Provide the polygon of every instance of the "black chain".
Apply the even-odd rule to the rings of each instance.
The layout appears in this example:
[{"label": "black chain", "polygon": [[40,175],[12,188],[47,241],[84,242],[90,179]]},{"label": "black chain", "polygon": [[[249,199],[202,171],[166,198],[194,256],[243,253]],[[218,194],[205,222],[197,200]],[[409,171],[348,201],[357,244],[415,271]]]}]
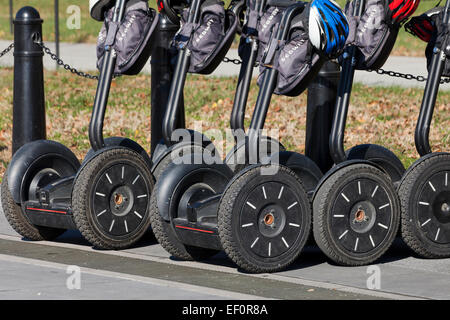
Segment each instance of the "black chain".
[{"label": "black chain", "polygon": [[223,60],[224,63],[232,63],[236,65],[242,64],[242,61],[238,59],[231,59],[227,57],[226,56]]},{"label": "black chain", "polygon": [[[423,76],[415,76],[411,74],[405,74],[398,72],[393,71],[389,71],[379,68],[381,69],[371,70],[367,70],[365,71],[371,72],[375,72],[378,74],[383,75],[387,75],[393,77],[402,78],[408,80],[415,80],[419,82],[423,82],[427,81],[427,78]],[[450,83],[450,78],[441,78],[440,80],[440,84]]]},{"label": "black chain", "polygon": [[[370,72],[375,72],[378,74],[383,75],[387,75],[393,77],[402,78],[408,80],[415,80],[419,82],[423,82],[427,81],[427,78],[423,76],[417,75],[419,76],[415,76],[411,74],[404,74],[399,72],[393,71],[388,71],[380,68],[380,69],[373,70],[369,69],[365,71]],[[238,59],[231,59],[227,57],[223,58],[223,62],[228,63],[232,63],[238,65],[242,63],[242,61]],[[443,78],[440,80],[440,84],[450,83],[450,78]],[[260,64],[256,63],[255,66],[256,67]]]},{"label": "black chain", "polygon": [[[89,74],[78,70],[74,68],[69,65],[64,63],[65,62],[54,53],[42,42],[37,41],[36,44],[40,46],[44,51],[47,54],[54,60],[56,61],[58,65],[63,66],[63,68],[77,75],[85,78],[98,80],[98,76]],[[231,59],[227,57],[226,56],[223,60],[224,63],[232,63],[236,65],[242,64],[242,61],[238,59]],[[255,66],[256,67],[260,64],[256,63]],[[114,77],[117,77],[121,75],[119,75],[114,75]]]},{"label": "black chain", "polygon": [[36,41],[35,43],[43,49],[45,53],[49,55],[50,56],[52,60],[56,61],[58,65],[63,66],[64,69],[70,71],[70,72],[79,76],[82,77],[89,79],[98,80],[98,76],[96,75],[91,75],[91,74],[80,71],[75,68],[70,66],[70,65],[63,63],[65,62],[61,59],[46,46],[45,46],[43,42]]},{"label": "black chain", "polygon": [[14,46],[14,43],[11,43],[9,46],[0,53],[0,58],[2,57],[10,51],[11,51]]},{"label": "black chain", "polygon": [[[55,54],[47,47],[41,42],[37,41],[36,43],[43,49],[46,54],[50,55],[51,59],[55,60],[59,66],[63,66],[64,69],[69,71],[79,76],[90,79],[98,80],[98,76],[83,72],[76,69],[67,64]],[[376,72],[377,74],[400,78],[408,80],[415,80],[419,82],[423,82],[428,81],[426,77],[420,75],[416,76],[411,74],[406,74],[394,71],[390,71],[386,70],[380,68],[375,70],[368,69],[367,72]],[[232,63],[236,65],[242,64],[242,61],[238,59],[233,59],[226,57],[223,60],[224,63]],[[0,58],[9,52],[14,47],[14,43],[12,43],[4,50],[0,54]],[[446,77],[447,78],[441,78],[440,84],[450,83],[450,78]],[[256,68],[260,63],[255,63]],[[114,75],[115,78],[121,75]]]},{"label": "black chain", "polygon": [[[242,61],[238,59],[233,59],[226,57],[223,60],[224,63],[234,63],[232,64],[238,65],[242,64]],[[256,62],[254,67],[258,67],[259,66],[259,62]]]}]

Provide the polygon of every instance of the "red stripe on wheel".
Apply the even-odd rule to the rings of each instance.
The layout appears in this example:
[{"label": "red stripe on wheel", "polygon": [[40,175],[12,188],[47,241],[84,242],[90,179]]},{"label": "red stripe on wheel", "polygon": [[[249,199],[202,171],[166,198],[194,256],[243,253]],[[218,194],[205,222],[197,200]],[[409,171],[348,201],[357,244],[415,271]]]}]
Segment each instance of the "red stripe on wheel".
[{"label": "red stripe on wheel", "polygon": [[202,232],[207,233],[211,233],[211,234],[215,232],[207,230],[206,230],[194,228],[183,226],[177,225],[174,227],[178,228],[185,229],[189,230]]},{"label": "red stripe on wheel", "polygon": [[68,213],[64,211],[50,210],[45,209],[33,208],[30,207],[26,208],[27,210],[40,211],[46,212],[57,213],[67,214]]}]

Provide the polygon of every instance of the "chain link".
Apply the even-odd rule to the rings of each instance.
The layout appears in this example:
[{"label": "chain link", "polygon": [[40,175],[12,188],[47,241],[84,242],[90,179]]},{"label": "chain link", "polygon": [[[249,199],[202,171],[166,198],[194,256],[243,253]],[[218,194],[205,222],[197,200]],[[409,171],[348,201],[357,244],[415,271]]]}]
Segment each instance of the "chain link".
[{"label": "chain link", "polygon": [[[410,74],[405,74],[398,72],[393,71],[389,71],[379,68],[381,69],[371,70],[369,69],[365,71],[371,72],[375,72],[378,74],[383,75],[387,75],[393,77],[402,78],[408,80],[415,80],[419,82],[423,82],[427,81],[427,78],[423,76],[417,76]],[[450,83],[450,78],[441,78],[440,80],[440,84]]]},{"label": "chain link", "polygon": [[[420,75],[416,76],[411,74],[404,74],[399,72],[393,71],[388,71],[380,68],[380,69],[373,70],[369,69],[365,71],[370,72],[375,72],[378,74],[383,75],[387,75],[393,77],[402,78],[408,80],[415,80],[419,82],[423,82],[428,81],[426,77]],[[231,59],[227,57],[226,56],[223,60],[224,63],[232,63],[238,65],[242,63],[242,61],[238,59]],[[450,83],[450,78],[441,78],[440,83],[441,84]],[[260,64],[256,63],[255,66],[256,67]]]},{"label": "chain link", "polygon": [[223,60],[224,63],[232,63],[236,65],[242,64],[242,61],[238,59],[231,59],[227,57],[226,56]]},{"label": "chain link", "polygon": [[0,58],[4,56],[6,54],[11,51],[14,46],[14,43],[11,43],[9,46],[0,53]]},{"label": "chain link", "polygon": [[[64,69],[69,71],[72,73],[85,78],[91,79],[98,80],[98,76],[87,73],[80,71],[73,67],[67,64],[54,53],[42,42],[37,41],[36,44],[40,46],[44,51],[44,52],[50,56],[52,60],[56,61],[58,65],[63,66]],[[368,69],[367,72],[375,72],[380,75],[387,75],[387,76],[400,78],[408,80],[414,80],[419,82],[423,82],[428,81],[426,77],[420,75],[416,76],[415,75],[406,73],[406,74],[394,71],[385,70],[380,68],[375,70]],[[242,64],[242,61],[238,59],[233,59],[226,57],[223,60],[224,63],[232,63],[236,65]],[[0,54],[0,58],[9,52],[14,47],[14,43],[12,43],[4,50]],[[440,79],[440,84],[450,83],[450,78],[446,77]],[[255,67],[258,67],[259,63],[255,63]],[[121,75],[114,75],[115,78]]]},{"label": "chain link", "polygon": [[[243,63],[241,60],[237,59],[233,59],[226,57],[223,60],[224,63],[232,63],[236,65],[239,65]],[[259,66],[259,62],[256,62],[254,67],[258,67]]]},{"label": "chain link", "polygon": [[45,46],[43,42],[36,41],[35,43],[43,49],[45,53],[49,55],[50,56],[52,60],[56,61],[58,65],[63,67],[64,69],[69,71],[72,73],[85,78],[94,80],[98,80],[98,76],[96,75],[91,75],[91,74],[80,71],[73,67],[67,64],[54,53],[46,46]]}]

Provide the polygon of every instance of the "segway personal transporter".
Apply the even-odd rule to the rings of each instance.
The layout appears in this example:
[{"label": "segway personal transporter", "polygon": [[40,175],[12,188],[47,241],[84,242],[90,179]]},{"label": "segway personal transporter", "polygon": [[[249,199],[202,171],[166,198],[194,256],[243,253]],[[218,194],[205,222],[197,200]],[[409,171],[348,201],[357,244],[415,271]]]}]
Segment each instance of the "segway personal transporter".
[{"label": "segway personal transporter", "polygon": [[[163,149],[164,158],[159,161],[155,161],[155,168],[153,172],[159,177],[164,173],[169,165],[175,163],[176,157],[180,158],[187,157],[186,154],[194,154],[199,155],[202,162],[206,154],[217,160],[214,156],[214,147],[209,139],[191,130],[188,131],[192,141],[187,143],[183,141],[174,143],[172,136],[177,128],[177,117],[180,107],[179,101],[182,97],[186,76],[190,69],[190,49],[185,45],[178,48],[179,50],[175,73],[170,92],[167,108],[163,122],[163,134],[164,140],[157,148]],[[235,18],[242,17],[238,25],[243,37],[240,44],[241,54],[243,59],[240,70],[230,122],[232,130],[243,132],[245,111],[255,63],[261,50],[257,34],[256,25],[247,22],[251,11],[257,12],[250,19],[261,16],[265,5],[265,0],[251,3],[244,7],[244,2],[232,2],[229,7],[235,14]],[[167,190],[175,180],[175,175],[168,176],[163,174],[156,192],[160,195],[152,197],[151,214],[153,232],[161,245],[174,256],[185,259],[203,259],[217,252],[214,250],[204,249],[187,246],[176,246],[171,226],[160,214],[159,201],[166,202]],[[235,168],[239,166],[241,159],[245,157],[245,149],[238,143],[227,156],[225,161]],[[194,21],[199,19],[198,12],[203,1],[192,1],[187,21]],[[225,173],[227,180],[218,179],[216,188],[223,188],[232,172],[227,167]],[[214,63],[213,68],[217,67],[223,56],[222,53]],[[225,43],[223,51],[228,50],[230,43]],[[194,38],[193,34],[188,34],[187,39]],[[204,144],[198,144],[199,139]],[[246,24],[242,26],[245,18]]]},{"label": "segway personal transporter", "polygon": [[[11,226],[21,235],[32,240],[52,240],[68,229],[75,229],[80,231],[84,237],[96,247],[107,249],[120,249],[132,245],[148,230],[150,223],[148,209],[154,182],[150,169],[151,162],[145,150],[135,142],[124,138],[114,138],[107,147],[103,138],[103,123],[112,79],[118,67],[114,45],[115,34],[108,34],[104,48],[104,52],[89,130],[89,138],[92,149],[81,165],[75,155],[66,147],[54,141],[38,140],[23,145],[14,155],[3,180],[1,194],[4,213]],[[140,71],[150,55],[155,29],[158,22],[158,15],[144,3],[129,2],[124,0],[98,2],[99,4],[112,3],[108,8],[104,7],[92,11],[100,21],[108,11],[108,22],[118,27],[124,19],[129,19],[130,15],[143,15],[147,21],[141,49],[134,66],[123,74],[135,74]]]},{"label": "segway personal transporter", "polygon": [[[182,118],[183,94],[187,73],[201,74],[206,75],[212,73],[222,61],[231,46],[238,28],[239,21],[237,17],[243,9],[243,1],[233,1],[227,11],[223,7],[223,2],[210,0],[193,1],[177,14],[177,18],[184,20],[173,41],[173,49],[177,51],[175,69],[170,89],[165,113],[162,122],[162,139],[156,147],[152,157],[152,172],[157,179],[171,161],[188,153],[204,150],[214,156],[215,150],[210,140],[201,133],[189,129],[183,130],[183,135],[175,142],[172,135],[176,130],[185,128],[185,122]],[[187,40],[194,36],[196,40],[195,46],[190,44]],[[209,22],[208,18],[212,19],[213,23]],[[212,30],[209,28],[217,28]],[[217,36],[214,32],[218,32]]]},{"label": "segway personal transporter", "polygon": [[448,26],[450,22],[450,1],[446,1],[444,8],[438,7],[430,10],[429,19],[427,13],[417,18],[425,18],[425,20],[412,18],[410,22],[418,25],[422,30],[415,28],[415,35],[421,36],[422,39],[429,42],[427,49],[428,75],[418,120],[415,131],[415,146],[421,157],[409,167],[401,181],[398,191],[400,197],[402,214],[401,223],[402,237],[406,244],[419,255],[426,258],[441,258],[450,257],[450,154],[446,152],[432,152],[429,140],[429,134],[441,77],[450,75],[449,68]]},{"label": "segway personal transporter", "polygon": [[[313,198],[313,228],[315,241],[328,258],[338,264],[352,266],[368,264],[376,260],[389,248],[398,232],[400,216],[399,200],[396,191],[396,184],[401,178],[405,170],[401,162],[394,153],[379,145],[367,144],[355,146],[346,152],[344,148],[344,133],[355,69],[378,69],[384,64],[395,42],[401,21],[414,11],[409,6],[403,7],[403,16],[382,16],[386,11],[375,1],[363,0],[350,2],[346,9],[349,18],[359,20],[359,24],[355,25],[355,40],[345,51],[341,57],[342,68],[329,145],[332,158],[335,163],[334,167],[326,173],[319,183]],[[367,27],[369,21],[386,21],[386,25],[375,26],[380,34],[374,39],[366,39],[365,30],[374,35]],[[379,19],[374,19],[373,13],[380,14]],[[414,9],[417,4],[410,3]],[[397,3],[401,7],[406,3]],[[370,47],[366,50],[364,43]]]},{"label": "segway personal transporter", "polygon": [[[295,172],[303,173],[317,182],[322,174],[320,170],[311,160],[297,153],[291,163],[295,171],[279,163],[263,165],[251,165],[233,177],[233,171],[225,164],[194,163],[179,165],[172,164],[165,170],[156,186],[156,190],[152,197],[162,221],[159,231],[163,234],[165,242],[163,246],[174,256],[183,259],[196,259],[205,258],[214,254],[219,250],[224,250],[232,260],[242,268],[251,272],[273,272],[284,268],[297,258],[309,235],[311,220],[310,201],[301,179]],[[251,146],[259,145],[259,131],[263,128],[271,97],[275,90],[281,90],[277,85],[280,68],[270,68],[280,53],[279,43],[287,43],[291,46],[301,48],[303,55],[311,49],[305,25],[308,20],[309,4],[298,2],[284,10],[279,26],[274,30],[270,44],[266,51],[264,62],[267,66],[263,74],[256,105],[250,126],[247,148],[251,154]],[[322,57],[312,54],[312,63],[308,64],[304,61],[294,66],[300,69],[290,70],[299,76],[298,81],[290,82],[285,94],[298,95],[305,89],[308,82],[316,75],[324,61]],[[286,46],[284,53],[290,52],[290,47]],[[344,45],[345,40],[338,38]]]}]

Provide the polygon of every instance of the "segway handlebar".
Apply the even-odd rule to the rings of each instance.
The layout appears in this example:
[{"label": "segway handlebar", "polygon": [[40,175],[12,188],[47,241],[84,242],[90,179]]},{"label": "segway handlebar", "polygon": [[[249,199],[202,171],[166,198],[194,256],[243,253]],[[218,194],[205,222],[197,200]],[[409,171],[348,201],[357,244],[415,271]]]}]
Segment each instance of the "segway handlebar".
[{"label": "segway handlebar", "polygon": [[[265,72],[257,99],[254,113],[253,114],[250,126],[251,131],[250,135],[256,131],[263,129],[268,109],[270,104],[271,98],[275,88],[278,72],[275,68],[268,68]],[[276,40],[282,41],[288,38],[291,23],[293,18],[304,10],[306,4],[302,2],[297,2],[286,9],[283,13],[276,36]],[[273,64],[272,60],[271,64]]]},{"label": "segway handlebar", "polygon": [[[230,119],[230,126],[232,130],[244,129],[245,128],[244,124],[245,114],[248,97],[254,66],[256,61],[259,48],[259,42],[258,37],[250,36],[245,37],[246,42],[243,51],[243,64],[240,70],[232,111]],[[261,16],[265,6],[265,0],[262,0],[258,2],[259,7],[257,9]],[[241,6],[245,1],[240,1],[236,6]]]},{"label": "segway handlebar", "polygon": [[[103,123],[111,85],[112,78],[113,78],[116,61],[116,55],[114,54],[112,46],[109,46],[104,48],[106,51],[99,77],[90,124],[89,127],[89,138],[92,149],[96,151],[104,147],[103,130]],[[115,6],[112,23],[119,23],[123,18],[127,0],[117,0]]]},{"label": "segway handlebar", "polygon": [[[169,146],[173,144],[171,140],[172,134],[177,127],[179,112],[178,112],[182,96],[186,78],[190,63],[190,50],[185,46],[179,50],[178,56],[169,95],[166,112],[163,121],[162,134],[165,144]],[[205,0],[193,0],[189,11],[187,23],[197,23],[199,19],[201,3]]]},{"label": "segway handlebar", "polygon": [[[421,157],[432,152],[429,142],[429,133],[435,105],[439,88],[441,76],[445,65],[445,62],[447,58],[445,53],[446,49],[446,38],[440,48],[436,47],[434,49],[430,64],[430,69],[428,78],[426,84],[423,97],[419,115],[415,131],[415,143],[416,149]],[[450,0],[447,0],[444,9],[442,24],[448,27],[450,18]]]},{"label": "segway handlebar", "polygon": [[[341,74],[339,82],[338,90],[331,132],[329,142],[330,154],[335,164],[340,163],[346,160],[344,145],[344,140],[345,128],[353,82],[357,55],[356,46],[350,46],[343,52],[343,61]],[[361,16],[364,10],[365,0],[357,0],[353,9],[353,14],[356,16]]]}]

